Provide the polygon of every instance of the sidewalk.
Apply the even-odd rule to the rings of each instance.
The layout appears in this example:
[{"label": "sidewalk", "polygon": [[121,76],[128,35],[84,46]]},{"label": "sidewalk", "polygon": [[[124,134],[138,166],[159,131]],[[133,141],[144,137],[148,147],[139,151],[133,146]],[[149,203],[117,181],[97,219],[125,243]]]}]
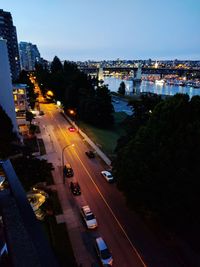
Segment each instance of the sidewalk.
[{"label": "sidewalk", "polygon": [[83,138],[93,149],[104,162],[110,167],[111,167],[111,161],[101,150],[87,135],[83,132],[82,131],[67,115],[63,113],[63,115],[74,127]]}]

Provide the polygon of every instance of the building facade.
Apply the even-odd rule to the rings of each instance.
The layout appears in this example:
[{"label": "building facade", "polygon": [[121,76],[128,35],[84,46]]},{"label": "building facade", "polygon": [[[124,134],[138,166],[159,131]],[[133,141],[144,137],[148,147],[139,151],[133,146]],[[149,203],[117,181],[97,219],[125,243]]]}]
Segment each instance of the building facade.
[{"label": "building facade", "polygon": [[7,41],[3,39],[0,39],[0,104],[12,121],[13,127],[13,131],[18,132],[18,128],[16,118],[15,108],[13,96],[13,91],[11,79],[10,70],[7,47]]},{"label": "building facade", "polygon": [[7,40],[7,45],[9,60],[11,73],[12,79],[13,80],[15,81],[18,77],[20,72],[20,65],[19,54],[17,37],[16,28],[13,24],[12,17],[10,12],[6,12],[1,9],[0,10],[0,37],[4,38],[3,39]]},{"label": "building facade", "polygon": [[31,43],[25,42],[20,42],[19,45],[20,61],[21,65],[21,69],[23,69],[27,71],[31,71],[35,69],[35,64],[41,62],[41,59],[39,51],[36,45]]},{"label": "building facade", "polygon": [[26,118],[26,111],[28,108],[27,96],[26,91],[26,84],[13,84],[13,95],[15,107],[16,115],[17,118]]}]

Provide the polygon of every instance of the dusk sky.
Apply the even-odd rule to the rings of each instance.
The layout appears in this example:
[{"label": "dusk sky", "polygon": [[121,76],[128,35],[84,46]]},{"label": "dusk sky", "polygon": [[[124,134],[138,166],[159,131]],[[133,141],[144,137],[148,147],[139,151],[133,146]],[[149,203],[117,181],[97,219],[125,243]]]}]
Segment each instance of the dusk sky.
[{"label": "dusk sky", "polygon": [[17,28],[18,42],[23,41],[30,42],[36,44],[43,58],[51,61],[56,54],[62,60],[89,60],[132,59],[184,59],[200,60],[200,0],[169,0],[165,1],[159,0],[28,0],[0,0],[0,9],[11,12],[14,24]]}]

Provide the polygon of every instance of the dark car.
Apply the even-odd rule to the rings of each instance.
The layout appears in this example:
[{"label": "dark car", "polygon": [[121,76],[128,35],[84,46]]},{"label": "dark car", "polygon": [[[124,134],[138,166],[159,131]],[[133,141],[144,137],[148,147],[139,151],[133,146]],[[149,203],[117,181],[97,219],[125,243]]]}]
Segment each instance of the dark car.
[{"label": "dark car", "polygon": [[74,195],[80,195],[81,194],[81,190],[79,185],[78,182],[70,182],[70,187],[71,191],[73,194]]},{"label": "dark car", "polygon": [[94,152],[92,151],[86,151],[85,154],[90,158],[94,158],[95,156]]},{"label": "dark car", "polygon": [[74,173],[72,168],[70,164],[68,163],[66,164],[65,165],[63,171],[65,176],[68,177],[73,177]]},{"label": "dark car", "polygon": [[42,111],[39,111],[39,115],[41,116],[45,114],[44,111],[40,110]]}]

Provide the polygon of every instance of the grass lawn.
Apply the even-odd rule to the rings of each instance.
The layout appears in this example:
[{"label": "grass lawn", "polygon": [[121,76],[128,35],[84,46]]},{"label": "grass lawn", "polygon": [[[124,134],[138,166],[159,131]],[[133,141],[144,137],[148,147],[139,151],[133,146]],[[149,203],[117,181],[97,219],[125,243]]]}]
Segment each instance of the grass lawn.
[{"label": "grass lawn", "polygon": [[101,149],[109,156],[112,157],[115,148],[117,143],[118,138],[124,134],[124,130],[121,126],[121,122],[127,117],[126,113],[122,112],[116,112],[114,113],[115,123],[112,129],[107,130],[95,127],[90,125],[83,122],[79,122],[79,125],[82,130],[87,134],[90,139],[94,141],[94,143],[98,144]]}]

